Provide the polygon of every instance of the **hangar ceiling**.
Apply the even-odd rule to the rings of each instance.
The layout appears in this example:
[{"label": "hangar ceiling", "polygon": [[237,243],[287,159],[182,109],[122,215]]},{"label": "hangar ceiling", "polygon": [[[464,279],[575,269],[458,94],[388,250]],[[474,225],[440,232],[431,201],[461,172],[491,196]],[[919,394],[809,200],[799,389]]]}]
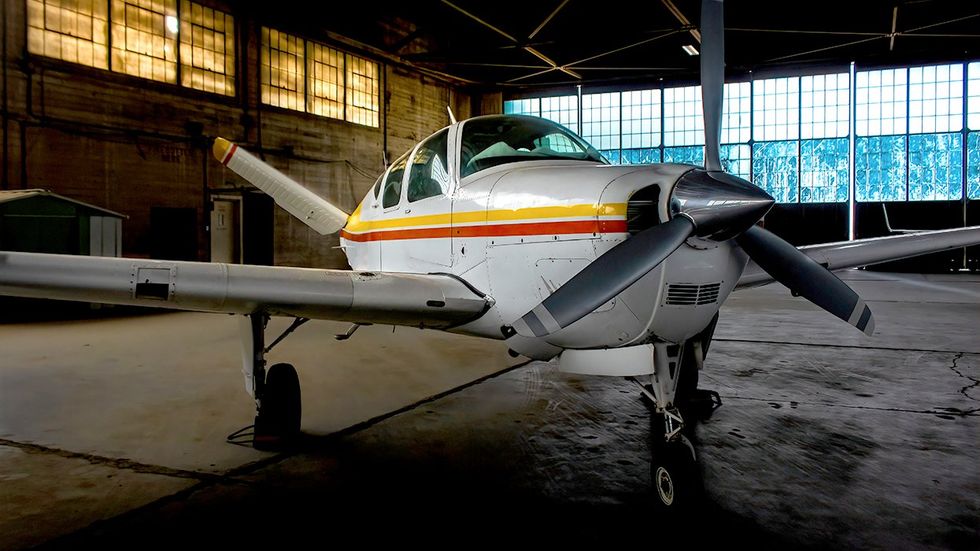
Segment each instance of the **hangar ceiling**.
[{"label": "hangar ceiling", "polygon": [[[700,0],[595,1],[583,0],[425,0],[406,2],[377,1],[353,3],[325,19],[294,23],[346,35],[418,66],[474,83],[515,89],[580,84],[618,86],[634,81],[697,79],[699,57],[686,54],[684,46],[698,47]],[[783,71],[790,67],[838,64],[853,61],[866,65],[887,65],[980,58],[980,3],[950,0],[827,0],[807,2],[733,0],[726,3],[726,65],[730,76],[771,69]],[[295,11],[277,2],[278,15],[304,12],[297,0]]]}]

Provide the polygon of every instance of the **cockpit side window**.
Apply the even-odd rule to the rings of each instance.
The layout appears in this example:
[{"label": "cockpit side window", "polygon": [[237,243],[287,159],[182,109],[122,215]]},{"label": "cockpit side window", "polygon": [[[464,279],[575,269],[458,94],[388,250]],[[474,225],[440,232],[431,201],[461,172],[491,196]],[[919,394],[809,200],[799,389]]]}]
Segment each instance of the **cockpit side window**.
[{"label": "cockpit side window", "polygon": [[448,129],[444,129],[421,144],[413,158],[409,171],[407,194],[409,203],[427,198],[446,194],[449,190],[450,180],[447,162],[447,145]]},{"label": "cockpit side window", "polygon": [[504,115],[478,118],[464,122],[460,151],[460,178],[491,167],[506,163],[541,160],[578,160],[608,164],[595,149],[579,137],[557,123],[536,117]]},{"label": "cockpit side window", "polygon": [[400,202],[402,181],[405,171],[407,160],[407,154],[394,163],[389,171],[384,184],[384,189],[382,195],[382,204],[383,208],[387,208],[395,206]]}]

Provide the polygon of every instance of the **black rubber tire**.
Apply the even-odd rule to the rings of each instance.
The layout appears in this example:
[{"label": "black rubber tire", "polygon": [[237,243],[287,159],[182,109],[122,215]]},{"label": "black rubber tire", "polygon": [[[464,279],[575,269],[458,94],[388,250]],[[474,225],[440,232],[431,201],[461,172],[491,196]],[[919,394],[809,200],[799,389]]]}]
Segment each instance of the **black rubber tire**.
[{"label": "black rubber tire", "polygon": [[302,411],[300,384],[295,368],[288,363],[278,363],[268,369],[260,408],[255,423],[253,446],[257,449],[276,449],[295,442],[300,434]]},{"label": "black rubber tire", "polygon": [[679,440],[655,446],[651,462],[651,481],[654,500],[661,511],[672,513],[684,514],[695,508],[703,497],[703,484],[698,466],[687,444]]}]

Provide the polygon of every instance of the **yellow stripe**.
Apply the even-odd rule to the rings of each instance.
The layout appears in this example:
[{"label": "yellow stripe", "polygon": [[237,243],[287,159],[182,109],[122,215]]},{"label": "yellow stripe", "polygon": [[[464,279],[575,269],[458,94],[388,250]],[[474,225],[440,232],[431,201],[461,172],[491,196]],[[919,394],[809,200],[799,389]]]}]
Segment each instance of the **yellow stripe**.
[{"label": "yellow stripe", "polygon": [[361,205],[349,217],[345,230],[349,232],[364,232],[387,229],[426,226],[437,226],[453,224],[468,224],[489,221],[493,222],[580,217],[607,216],[625,216],[627,207],[625,203],[598,204],[587,204],[560,206],[538,207],[510,210],[475,211],[399,218],[375,221],[362,221],[360,217]]}]

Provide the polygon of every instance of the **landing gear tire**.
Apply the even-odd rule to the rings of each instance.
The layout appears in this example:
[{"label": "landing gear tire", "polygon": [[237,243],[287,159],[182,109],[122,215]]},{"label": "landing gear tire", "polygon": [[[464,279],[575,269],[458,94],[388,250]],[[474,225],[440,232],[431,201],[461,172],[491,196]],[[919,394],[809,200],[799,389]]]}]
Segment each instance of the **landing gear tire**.
[{"label": "landing gear tire", "polygon": [[651,465],[651,478],[656,501],[663,511],[675,513],[683,513],[696,506],[701,498],[703,489],[699,471],[689,444],[683,436],[674,441],[663,443],[655,448]]},{"label": "landing gear tire", "polygon": [[274,450],[281,449],[295,443],[300,435],[300,431],[302,411],[300,386],[296,371],[292,365],[285,363],[278,363],[268,369],[262,394],[261,403],[255,421],[253,447],[260,450]]}]

